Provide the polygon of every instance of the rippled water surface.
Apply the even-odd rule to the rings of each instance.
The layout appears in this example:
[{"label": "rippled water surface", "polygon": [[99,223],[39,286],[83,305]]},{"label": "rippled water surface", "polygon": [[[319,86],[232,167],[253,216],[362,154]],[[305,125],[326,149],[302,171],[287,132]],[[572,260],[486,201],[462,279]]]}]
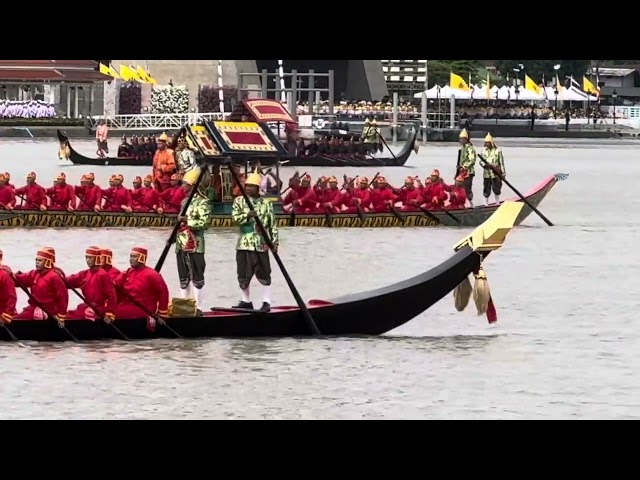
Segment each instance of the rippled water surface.
[{"label": "rippled water surface", "polygon": [[[498,311],[498,324],[491,326],[470,307],[463,313],[456,312],[451,294],[410,323],[380,338],[312,340],[214,340],[93,343],[89,345],[59,344],[0,345],[0,418],[168,418],[302,419],[483,418],[640,418],[640,346],[636,313],[640,302],[638,293],[640,202],[636,183],[640,175],[640,152],[633,141],[581,142],[503,140],[509,180],[523,192],[554,172],[570,173],[569,180],[558,183],[539,208],[556,224],[550,228],[533,215],[510,234],[504,247],[489,258],[485,266]],[[281,257],[304,298],[326,298],[383,286],[422,272],[448,258],[454,244],[471,230],[450,228],[338,229],[282,229]],[[84,268],[84,249],[92,243],[112,247],[118,267],[124,267],[130,247],[140,244],[150,249],[150,263],[155,264],[169,232],[165,230],[50,229],[42,230],[0,230],[0,245],[8,265],[24,271],[32,267],[35,251],[45,244],[56,247],[59,265],[68,273]],[[57,160],[57,141],[0,141],[0,171],[11,171],[13,183],[22,184],[26,173],[36,170],[40,184],[49,186],[58,172],[64,171],[73,183],[90,170],[103,185],[116,168],[74,166]],[[207,234],[207,304],[227,307],[238,300],[234,255],[235,231],[211,231]],[[411,157],[406,168],[389,168],[380,172],[397,185],[408,175],[426,175],[436,167],[450,180],[455,168],[456,145],[430,144]],[[274,261],[274,303],[295,303]],[[311,169],[309,174],[376,174],[375,168]],[[172,255],[162,270],[174,294],[179,285]],[[149,168],[121,167],[129,185],[133,176],[147,174]],[[73,141],[78,150],[91,156],[96,149],[93,141]],[[481,196],[481,183],[476,180],[475,197]]]}]

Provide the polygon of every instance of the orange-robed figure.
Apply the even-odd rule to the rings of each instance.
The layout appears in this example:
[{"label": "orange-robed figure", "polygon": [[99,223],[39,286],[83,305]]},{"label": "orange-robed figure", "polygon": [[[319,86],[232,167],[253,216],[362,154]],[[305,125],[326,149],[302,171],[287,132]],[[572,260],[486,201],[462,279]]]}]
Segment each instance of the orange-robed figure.
[{"label": "orange-robed figure", "polygon": [[[101,191],[105,199],[105,202],[101,210],[117,212],[131,212],[131,194],[129,190],[122,185],[125,177],[121,174],[115,174],[110,177],[109,181],[110,187]],[[96,210],[100,210],[100,206],[96,206]]]},{"label": "orange-robed figure", "polygon": [[20,197],[25,200],[21,204],[16,206],[17,209],[38,210],[46,210],[47,206],[47,199],[45,190],[43,187],[36,183],[36,174],[32,172],[27,175],[26,180],[27,184],[20,188],[14,190],[15,195]]},{"label": "orange-robed figure", "polygon": [[16,314],[17,297],[15,285],[11,277],[12,273],[10,269],[2,264],[3,260],[3,253],[0,249],[0,325],[10,323]]},{"label": "orange-robed figure", "polygon": [[153,159],[153,170],[154,182],[158,191],[162,192],[170,187],[171,181],[171,177],[176,170],[174,151],[168,148],[167,144],[168,136],[164,133],[157,139],[157,149]]},{"label": "orange-robed figure", "polygon": [[78,210],[90,211],[94,210],[96,206],[100,206],[102,202],[102,189],[94,183],[95,179],[95,175],[92,172],[81,176],[81,185],[75,187],[75,194],[79,199],[77,207]]},{"label": "orange-robed figure", "polygon": [[119,319],[133,319],[148,318],[150,313],[164,317],[168,316],[169,292],[168,287],[162,276],[152,268],[146,266],[147,256],[147,250],[140,247],[134,247],[130,254],[130,268],[120,274],[115,280],[116,290],[121,289],[145,308],[142,309],[132,302],[127,296],[119,292],[119,302],[114,315]]},{"label": "orange-robed figure", "polygon": [[163,202],[163,208],[165,212],[172,213],[179,213],[182,202],[186,197],[185,190],[179,184],[181,177],[177,174],[173,174],[171,177],[171,186],[160,194]]},{"label": "orange-robed figure", "polygon": [[76,204],[75,191],[74,187],[66,183],[66,176],[64,173],[60,173],[56,178],[56,183],[53,187],[49,188],[45,191],[50,200],[49,205],[49,210],[63,210],[72,211],[76,209]]},{"label": "orange-robed figure", "polygon": [[[132,193],[132,198],[134,210],[138,212],[155,212],[162,213],[162,201],[160,193],[156,189],[152,187],[153,180],[151,175],[147,175],[144,179],[144,185],[139,188],[135,189],[135,195],[133,190]],[[136,177],[136,180],[140,179],[140,177]]]},{"label": "orange-robed figure", "polygon": [[88,268],[66,278],[67,287],[76,289],[80,288],[88,303],[82,303],[75,309],[68,312],[67,318],[70,320],[80,320],[84,319],[95,320],[98,318],[103,318],[108,321],[112,321],[115,317],[113,313],[117,302],[115,288],[110,276],[102,267],[102,249],[95,246],[91,246],[85,252],[85,256]]},{"label": "orange-robed figure", "polygon": [[46,320],[48,315],[53,315],[60,324],[66,319],[69,298],[67,288],[59,273],[55,269],[55,254],[48,250],[41,249],[37,252],[35,263],[37,268],[27,273],[15,273],[15,282],[30,290],[31,295],[36,299],[29,298],[28,305],[13,320]]},{"label": "orange-robed figure", "polygon": [[8,185],[8,177],[4,174],[0,173],[0,210],[4,209],[11,210],[15,209],[16,199],[13,188]]}]

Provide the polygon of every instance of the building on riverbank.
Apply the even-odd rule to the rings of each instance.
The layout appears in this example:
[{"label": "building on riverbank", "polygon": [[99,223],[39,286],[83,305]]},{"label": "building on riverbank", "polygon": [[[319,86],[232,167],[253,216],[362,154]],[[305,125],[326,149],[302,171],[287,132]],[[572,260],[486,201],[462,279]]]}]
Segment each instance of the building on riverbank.
[{"label": "building on riverbank", "polygon": [[54,105],[58,117],[76,118],[99,114],[103,111],[103,83],[112,79],[96,70],[99,63],[93,60],[0,60],[0,99],[11,101],[21,101],[40,100]]}]

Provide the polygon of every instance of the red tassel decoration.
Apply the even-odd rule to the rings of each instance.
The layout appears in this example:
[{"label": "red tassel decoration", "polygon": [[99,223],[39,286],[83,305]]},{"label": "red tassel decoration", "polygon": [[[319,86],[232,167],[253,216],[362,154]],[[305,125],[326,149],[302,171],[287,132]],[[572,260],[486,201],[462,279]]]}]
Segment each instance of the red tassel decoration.
[{"label": "red tassel decoration", "polygon": [[147,328],[151,333],[155,332],[156,326],[156,320],[152,317],[148,317],[147,320]]},{"label": "red tassel decoration", "polygon": [[493,324],[493,323],[497,322],[497,312],[491,296],[490,295],[487,308],[486,315],[489,324]]}]

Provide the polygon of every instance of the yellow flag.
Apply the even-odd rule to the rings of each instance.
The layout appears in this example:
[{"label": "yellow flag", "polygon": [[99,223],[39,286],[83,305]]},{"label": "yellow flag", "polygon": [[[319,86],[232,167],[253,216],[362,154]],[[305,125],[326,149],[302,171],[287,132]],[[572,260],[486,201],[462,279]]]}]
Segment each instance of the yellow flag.
[{"label": "yellow flag", "polygon": [[136,69],[137,74],[143,79],[146,83],[155,84],[158,82],[146,72],[142,67],[138,65]]},{"label": "yellow flag", "polygon": [[116,79],[120,79],[121,77],[118,73],[118,71],[110,64],[108,68],[109,72],[109,75]]},{"label": "yellow flag", "polygon": [[587,92],[587,93],[599,96],[599,89],[596,88],[591,81],[586,78],[587,77],[583,76],[583,91]]},{"label": "yellow flag", "polygon": [[132,80],[133,78],[129,72],[129,68],[124,65],[121,64],[119,73],[123,80],[128,81]]},{"label": "yellow flag", "polygon": [[140,83],[147,83],[138,73],[136,69],[131,64],[128,68],[134,80],[139,82]]},{"label": "yellow flag", "polygon": [[461,76],[457,75],[452,72],[450,74],[450,81],[449,83],[451,88],[459,89],[468,92],[470,92],[470,88],[468,85]]},{"label": "yellow flag", "polygon": [[105,75],[112,76],[108,67],[101,63],[99,63],[100,74],[101,73]]},{"label": "yellow flag", "polygon": [[525,89],[532,91],[540,95],[542,95],[543,91],[543,89],[539,86],[527,75],[525,75]]},{"label": "yellow flag", "polygon": [[560,83],[558,75],[556,73],[556,87],[559,93],[565,90],[565,87]]}]

